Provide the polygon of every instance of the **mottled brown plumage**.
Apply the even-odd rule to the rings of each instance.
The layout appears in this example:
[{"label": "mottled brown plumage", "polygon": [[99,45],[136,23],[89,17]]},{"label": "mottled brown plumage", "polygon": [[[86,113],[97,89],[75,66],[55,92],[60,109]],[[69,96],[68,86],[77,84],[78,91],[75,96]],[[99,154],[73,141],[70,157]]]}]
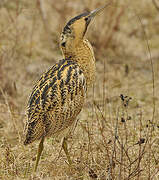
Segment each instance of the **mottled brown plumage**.
[{"label": "mottled brown plumage", "polygon": [[[105,6],[89,13],[89,12],[84,13],[70,20],[64,28],[61,35],[61,39],[60,43],[62,51],[64,58],[57,63],[41,76],[41,77],[37,82],[34,87],[28,103],[28,107],[27,111],[28,119],[26,125],[26,134],[24,144],[26,145],[32,143],[33,141],[41,139],[39,147],[38,155],[35,170],[36,170],[43,147],[44,137],[49,136],[53,136],[61,132],[72,125],[75,121],[77,116],[80,112],[83,106],[86,96],[87,89],[93,84],[95,77],[95,60],[93,51],[91,46],[89,42],[84,37],[85,33],[87,29],[88,25],[93,17],[101,10],[105,7]],[[69,161],[70,161],[68,154],[65,143],[64,142],[63,146]]]},{"label": "mottled brown plumage", "polygon": [[51,68],[50,68],[48,72],[44,73],[36,84],[30,97],[28,105],[28,118],[27,131],[26,138],[24,144],[28,144],[34,141],[39,139],[44,136],[50,136],[60,132],[71,125],[81,110],[83,105],[86,93],[86,81],[83,72],[78,64],[69,59],[65,59],[60,61]]}]

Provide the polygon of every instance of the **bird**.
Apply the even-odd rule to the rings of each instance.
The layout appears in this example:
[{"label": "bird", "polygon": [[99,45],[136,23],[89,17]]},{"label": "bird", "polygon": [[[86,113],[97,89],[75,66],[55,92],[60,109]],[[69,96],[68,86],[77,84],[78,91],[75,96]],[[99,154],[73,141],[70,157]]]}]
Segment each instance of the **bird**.
[{"label": "bird", "polygon": [[109,4],[105,4],[105,5],[94,10],[90,12],[85,12],[81,14],[76,16],[67,22],[61,34],[60,41],[60,45],[63,56],[63,59],[59,61],[55,64],[49,69],[41,75],[39,79],[35,84],[33,88],[32,92],[29,98],[27,106],[27,119],[25,127],[25,134],[24,145],[28,145],[37,140],[40,140],[34,170],[36,172],[42,152],[44,148],[44,141],[46,137],[56,136],[61,133],[63,137],[62,147],[66,155],[68,161],[71,166],[72,162],[68,151],[67,144],[67,138],[64,132],[70,129],[76,121],[78,115],[81,111],[83,107],[86,97],[87,92],[93,84],[95,80],[95,74],[96,70],[95,63],[95,58],[94,54],[93,49],[90,43],[85,37],[86,32],[89,25],[93,18]]}]

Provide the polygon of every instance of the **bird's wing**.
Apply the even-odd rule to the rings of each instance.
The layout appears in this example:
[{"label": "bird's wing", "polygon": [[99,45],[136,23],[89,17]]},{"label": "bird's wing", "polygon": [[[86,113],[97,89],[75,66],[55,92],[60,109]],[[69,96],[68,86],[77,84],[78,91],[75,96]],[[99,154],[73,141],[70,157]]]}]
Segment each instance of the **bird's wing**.
[{"label": "bird's wing", "polygon": [[38,139],[42,136],[55,133],[69,126],[75,119],[81,110],[83,105],[86,93],[86,81],[83,73],[79,66],[74,62],[70,60],[62,60],[56,64],[45,73],[43,74],[34,87],[28,103],[28,119],[26,127],[26,132],[27,130],[25,144],[34,141],[34,139]]}]

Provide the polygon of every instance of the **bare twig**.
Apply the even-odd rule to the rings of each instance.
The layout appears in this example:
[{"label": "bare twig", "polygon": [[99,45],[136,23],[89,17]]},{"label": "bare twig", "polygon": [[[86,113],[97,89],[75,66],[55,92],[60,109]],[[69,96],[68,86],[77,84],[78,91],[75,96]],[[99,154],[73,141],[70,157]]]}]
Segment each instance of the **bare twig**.
[{"label": "bare twig", "polygon": [[8,100],[2,88],[0,86],[0,90],[4,98],[6,105],[7,105],[9,114],[10,114],[10,118],[11,118],[13,122],[13,126],[17,133],[18,133],[19,141],[21,141],[21,138],[20,133],[16,125],[15,119],[12,113],[12,111],[9,104]]},{"label": "bare twig", "polygon": [[[154,121],[155,113],[156,109],[155,104],[155,80],[154,69],[153,62],[151,54],[150,45],[149,47],[148,37],[146,33],[145,28],[139,15],[137,15],[138,18],[142,27],[143,32],[145,40],[148,50],[149,54],[149,58],[151,66],[152,78],[152,93],[153,99],[152,97],[153,104],[152,122],[151,120],[152,124]],[[151,163],[151,148],[152,132],[152,127],[150,130],[149,142],[148,140],[149,144],[149,172],[148,179],[150,179],[151,175],[150,165]]]},{"label": "bare twig", "polygon": [[157,4],[156,0],[152,0],[153,3],[157,11],[159,11],[159,4]]}]

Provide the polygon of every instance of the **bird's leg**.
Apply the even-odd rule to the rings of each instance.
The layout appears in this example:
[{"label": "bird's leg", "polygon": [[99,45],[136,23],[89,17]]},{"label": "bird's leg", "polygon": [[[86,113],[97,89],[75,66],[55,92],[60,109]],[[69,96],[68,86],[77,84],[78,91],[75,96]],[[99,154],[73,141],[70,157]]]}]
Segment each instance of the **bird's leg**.
[{"label": "bird's leg", "polygon": [[34,172],[36,172],[38,165],[41,155],[42,152],[44,147],[43,142],[44,142],[44,138],[43,136],[39,144],[38,149],[36,160],[35,169],[34,167]]},{"label": "bird's leg", "polygon": [[67,142],[67,138],[65,137],[63,138],[62,147],[67,157],[69,164],[72,165],[72,163],[68,150]]}]

